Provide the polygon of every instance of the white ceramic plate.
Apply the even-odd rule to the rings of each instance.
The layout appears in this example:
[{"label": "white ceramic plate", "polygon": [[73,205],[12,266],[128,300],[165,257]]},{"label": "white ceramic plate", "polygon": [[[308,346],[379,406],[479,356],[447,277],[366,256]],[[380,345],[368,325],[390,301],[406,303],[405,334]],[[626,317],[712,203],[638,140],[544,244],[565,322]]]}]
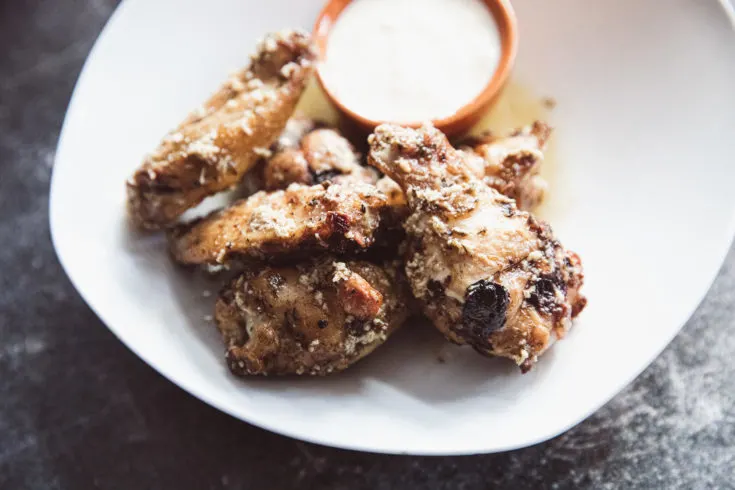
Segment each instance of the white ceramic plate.
[{"label": "white ceramic plate", "polygon": [[568,338],[556,345],[531,373],[522,376],[510,362],[484,359],[468,349],[453,348],[447,364],[436,361],[443,342],[430,328],[405,328],[374,354],[344,374],[324,379],[258,379],[241,381],[228,374],[214,327],[205,321],[215,299],[202,297],[203,288],[215,289],[171,265],[160,237],[137,236],[126,228],[123,182],[143,157],[178,120],[208,94],[229,71],[245,63],[255,39],[266,32],[288,26],[309,28],[322,2],[318,0],[218,0],[206,2],[175,0],[126,0],[116,11],[89,57],[70,104],[58,150],[51,192],[51,231],[60,260],[80,293],[111,330],[147,363],[198,398],[238,418],[279,433],[332,446],[391,453],[456,454],[500,451],[541,442],[580,422],[623,388],[659,354],[693,312],[716,274],[733,236],[735,200],[735,36],[727,9],[715,0],[515,1],[522,35],[515,79],[555,98],[556,164],[549,216],[562,242],[582,255],[587,277],[585,291],[591,301]]}]

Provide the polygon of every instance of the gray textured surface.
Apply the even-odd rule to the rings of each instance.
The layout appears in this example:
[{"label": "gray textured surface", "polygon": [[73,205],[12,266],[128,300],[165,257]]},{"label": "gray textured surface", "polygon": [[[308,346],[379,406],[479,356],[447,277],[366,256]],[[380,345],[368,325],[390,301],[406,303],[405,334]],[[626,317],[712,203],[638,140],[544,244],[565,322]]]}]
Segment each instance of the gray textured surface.
[{"label": "gray textured surface", "polygon": [[61,270],[50,243],[47,221],[48,189],[54,149],[69,96],[84,59],[116,2],[67,0],[23,1],[0,0],[0,238],[0,424],[0,488],[121,488],[233,489],[330,488],[338,489],[501,488],[734,488],[735,448],[735,330],[735,256],[732,252],[708,296],[678,338],[643,375],[599,412],[573,430],[549,442],[531,448],[498,455],[443,458],[382,456],[344,451],[307,444],[271,434],[217,412],[170,384],[123,347],[84,304]]}]

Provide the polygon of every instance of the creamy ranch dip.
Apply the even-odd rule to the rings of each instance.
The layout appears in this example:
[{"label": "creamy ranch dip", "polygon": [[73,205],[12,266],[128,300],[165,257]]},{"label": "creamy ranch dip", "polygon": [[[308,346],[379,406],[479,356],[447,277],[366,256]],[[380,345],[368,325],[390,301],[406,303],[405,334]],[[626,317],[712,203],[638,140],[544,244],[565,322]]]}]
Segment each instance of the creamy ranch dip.
[{"label": "creamy ranch dip", "polygon": [[334,96],[353,112],[373,120],[400,122],[412,122],[445,118],[452,115],[479,95],[492,77],[498,65],[501,52],[500,35],[495,19],[481,0],[353,0],[338,17],[329,36],[324,61],[320,67],[322,79]]}]

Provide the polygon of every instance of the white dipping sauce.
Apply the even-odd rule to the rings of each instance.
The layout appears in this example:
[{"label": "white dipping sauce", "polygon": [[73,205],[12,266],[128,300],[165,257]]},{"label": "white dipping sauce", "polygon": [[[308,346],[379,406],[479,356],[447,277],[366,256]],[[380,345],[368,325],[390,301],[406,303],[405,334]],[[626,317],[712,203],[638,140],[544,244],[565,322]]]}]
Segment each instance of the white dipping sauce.
[{"label": "white dipping sauce", "polygon": [[349,109],[362,116],[373,120],[399,122],[415,122],[450,117],[481,93],[497,69],[501,53],[500,36],[494,17],[481,0],[354,0],[343,11],[330,32],[324,61],[320,68],[322,79],[332,93]]}]

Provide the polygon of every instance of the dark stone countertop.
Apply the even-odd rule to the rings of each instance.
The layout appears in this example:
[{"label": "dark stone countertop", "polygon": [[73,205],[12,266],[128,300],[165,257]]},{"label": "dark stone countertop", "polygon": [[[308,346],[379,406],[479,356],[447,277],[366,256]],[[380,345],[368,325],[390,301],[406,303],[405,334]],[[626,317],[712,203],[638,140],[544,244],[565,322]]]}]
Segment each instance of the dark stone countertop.
[{"label": "dark stone countertop", "polygon": [[734,488],[735,448],[735,291],[735,254],[731,253],[710,293],[680,335],[635,382],[591,418],[565,434],[538,446],[503,454],[439,458],[375,455],[334,449],[303,443],[267,432],[218,412],[169,383],[126,349],[99,321],[70,285],[53,252],[48,231],[48,185],[57,138],[71,91],[89,49],[116,4],[114,0],[0,1],[0,261],[0,488],[82,489],[87,488],[134,489],[142,488],[245,489],[331,488],[335,489],[610,488]]}]

